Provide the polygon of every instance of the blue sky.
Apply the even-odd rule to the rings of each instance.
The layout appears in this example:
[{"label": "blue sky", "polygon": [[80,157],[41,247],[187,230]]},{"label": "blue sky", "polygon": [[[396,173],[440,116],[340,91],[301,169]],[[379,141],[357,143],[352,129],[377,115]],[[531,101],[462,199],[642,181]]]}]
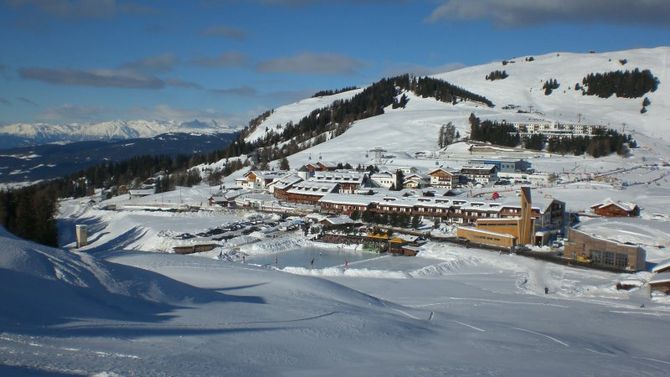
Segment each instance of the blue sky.
[{"label": "blue sky", "polygon": [[117,119],[217,120],[240,126],[262,111],[306,97],[319,90],[370,83],[388,75],[407,72],[426,74],[523,55],[535,55],[556,51],[601,51],[670,45],[670,0],[560,0],[192,0],[188,1],[56,0],[0,0],[0,123],[27,122],[90,122]]}]

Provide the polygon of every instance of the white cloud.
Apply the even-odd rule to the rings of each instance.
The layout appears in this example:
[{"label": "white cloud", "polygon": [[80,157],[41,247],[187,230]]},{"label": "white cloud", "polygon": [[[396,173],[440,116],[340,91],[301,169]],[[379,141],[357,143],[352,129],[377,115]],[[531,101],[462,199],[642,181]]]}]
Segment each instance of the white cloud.
[{"label": "white cloud", "polygon": [[508,26],[515,26],[555,22],[596,22],[624,24],[657,24],[670,26],[670,1],[665,0],[519,0],[449,0],[436,8],[428,18],[429,22],[446,19],[465,20],[490,19],[499,25]]}]

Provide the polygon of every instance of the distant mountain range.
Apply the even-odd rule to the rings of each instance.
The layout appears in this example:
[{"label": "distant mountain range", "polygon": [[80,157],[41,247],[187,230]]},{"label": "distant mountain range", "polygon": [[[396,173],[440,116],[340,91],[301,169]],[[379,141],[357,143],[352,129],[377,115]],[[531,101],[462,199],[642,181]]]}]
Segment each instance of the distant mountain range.
[{"label": "distant mountain range", "polygon": [[187,122],[135,120],[125,121],[116,120],[96,123],[80,123],[60,124],[38,123],[18,123],[0,126],[0,149],[39,145],[50,143],[66,143],[95,140],[104,141],[143,138],[149,138],[162,134],[173,133],[208,134],[233,132],[229,128],[215,121],[205,121],[195,120]]}]

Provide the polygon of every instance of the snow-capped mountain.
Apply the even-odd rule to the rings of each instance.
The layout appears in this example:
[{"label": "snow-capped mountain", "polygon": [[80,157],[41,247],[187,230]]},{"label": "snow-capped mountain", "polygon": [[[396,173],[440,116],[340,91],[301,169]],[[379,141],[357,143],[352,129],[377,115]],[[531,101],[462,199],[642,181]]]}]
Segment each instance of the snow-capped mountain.
[{"label": "snow-capped mountain", "polygon": [[210,134],[232,131],[228,127],[215,121],[206,121],[194,120],[189,122],[134,120],[126,121],[116,120],[96,123],[80,123],[60,124],[38,123],[19,123],[0,126],[0,147],[4,148],[58,142],[70,142],[90,140],[103,140],[126,139],[145,138],[167,133],[185,133]]}]

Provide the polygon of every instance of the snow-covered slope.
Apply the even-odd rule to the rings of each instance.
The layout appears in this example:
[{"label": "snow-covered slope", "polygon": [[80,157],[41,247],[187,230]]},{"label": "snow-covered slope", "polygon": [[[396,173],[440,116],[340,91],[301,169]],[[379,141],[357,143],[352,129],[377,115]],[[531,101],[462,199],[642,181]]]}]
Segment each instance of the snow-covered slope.
[{"label": "snow-covered slope", "polygon": [[[111,248],[87,254],[54,249],[19,240],[0,230],[0,350],[0,375],[166,375],[213,376],[305,375],[416,376],[455,375],[548,376],[587,375],[630,376],[666,376],[669,344],[664,331],[670,322],[666,305],[638,292],[624,292],[614,289],[615,274],[599,271],[585,271],[520,257],[436,244],[426,249],[417,258],[377,257],[349,265],[351,269],[302,269],[305,275],[332,276],[327,278],[298,275],[246,264],[163,253],[139,253]],[[539,293],[549,286],[550,294]]]},{"label": "snow-covered slope", "polygon": [[261,138],[269,132],[280,133],[286,124],[290,122],[296,123],[308,115],[314,110],[328,106],[338,100],[345,100],[350,98],[361,92],[364,89],[356,89],[328,96],[314,97],[302,100],[296,103],[283,106],[273,110],[271,114],[249,133],[245,140],[248,142],[252,142]]},{"label": "snow-covered slope", "polygon": [[[625,128],[626,132],[636,131],[670,140],[670,90],[668,78],[670,47],[659,47],[651,49],[641,49],[612,52],[578,54],[561,52],[537,56],[530,62],[527,56],[509,59],[506,65],[499,61],[440,74],[434,76],[485,96],[494,102],[498,110],[507,105],[517,105],[524,111],[531,111],[541,118],[575,123],[579,121],[588,124],[604,124],[619,130]],[[575,83],[581,84],[584,77],[590,73],[602,73],[620,70],[633,70],[637,68],[643,70],[648,68],[659,81],[658,89],[645,95],[651,102],[645,114],[640,114],[643,98],[619,98],[614,95],[606,99],[595,96],[586,96],[575,90]],[[549,95],[545,95],[542,87],[544,82],[550,79],[556,79],[561,86]],[[506,71],[509,76],[505,79],[492,81],[485,79],[486,75],[497,70]]]},{"label": "snow-covered slope", "polygon": [[112,121],[93,123],[52,124],[44,123],[19,123],[0,126],[0,138],[18,138],[25,139],[35,144],[40,144],[52,142],[68,142],[88,140],[99,140],[145,138],[167,133],[191,133],[206,134],[232,131],[228,128],[214,121],[204,122],[196,120],[188,122],[164,121],[130,120],[132,121]]}]

